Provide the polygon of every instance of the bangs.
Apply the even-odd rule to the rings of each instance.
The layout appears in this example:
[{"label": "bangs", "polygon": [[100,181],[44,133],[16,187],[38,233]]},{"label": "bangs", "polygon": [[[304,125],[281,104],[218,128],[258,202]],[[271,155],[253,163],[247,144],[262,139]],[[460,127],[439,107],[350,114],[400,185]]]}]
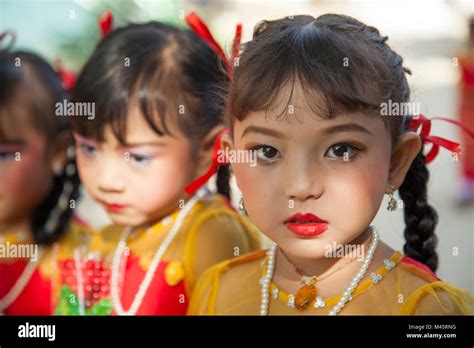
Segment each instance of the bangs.
[{"label": "bangs", "polygon": [[[127,124],[131,106],[137,105],[139,112],[151,129],[160,136],[167,135],[173,135],[168,126],[170,122],[176,122],[180,128],[185,128],[184,122],[179,122],[180,105],[189,105],[188,96],[180,92],[182,88],[179,81],[174,74],[172,70],[162,66],[160,60],[151,60],[143,69],[139,76],[125,88],[120,87],[114,90],[114,81],[104,81],[104,86],[98,89],[96,94],[93,90],[90,96],[75,96],[74,102],[81,103],[88,101],[94,103],[96,117],[90,120],[86,117],[74,117],[70,119],[74,131],[84,136],[103,142],[106,128],[110,127],[113,134],[122,145],[126,143]],[[105,88],[111,88],[107,93]]]},{"label": "bangs", "polygon": [[[160,136],[169,135],[174,136],[171,125],[177,125],[176,129],[191,137],[196,134],[200,134],[207,129],[199,126],[199,122],[203,122],[210,117],[202,117],[202,106],[204,97],[209,98],[213,83],[209,81],[214,75],[207,70],[216,68],[218,59],[212,50],[191,33],[157,22],[151,22],[147,24],[133,24],[113,31],[101,42],[85,66],[79,77],[74,89],[72,101],[76,103],[93,102],[96,116],[91,120],[86,117],[71,117],[71,123],[74,131],[84,136],[103,142],[105,130],[108,126],[120,143],[126,144],[127,121],[131,106],[138,106],[139,111],[151,129]],[[203,56],[203,67],[198,66],[202,63],[196,57]],[[216,80],[217,85],[223,83]],[[213,109],[212,116],[216,113]]]},{"label": "bangs", "polygon": [[324,16],[315,19],[310,16],[298,16],[291,19],[285,19],[277,21],[263,21],[256,26],[253,40],[245,44],[235,76],[227,111],[229,117],[243,120],[250,112],[274,110],[277,106],[277,99],[287,101],[278,114],[283,116],[291,103],[295,87],[298,83],[302,88],[305,101],[315,115],[325,118],[332,118],[339,113],[362,110],[371,111],[378,111],[383,103],[391,97],[392,76],[388,62],[372,44],[359,38],[358,33],[326,23]]}]

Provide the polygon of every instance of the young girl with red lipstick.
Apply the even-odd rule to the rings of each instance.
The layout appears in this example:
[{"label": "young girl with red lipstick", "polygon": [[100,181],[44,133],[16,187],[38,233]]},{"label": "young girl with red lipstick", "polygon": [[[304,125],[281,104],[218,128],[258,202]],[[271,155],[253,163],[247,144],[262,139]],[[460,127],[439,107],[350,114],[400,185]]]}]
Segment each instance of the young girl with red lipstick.
[{"label": "young girl with red lipstick", "polygon": [[[2,82],[0,89],[0,314],[11,315],[50,315],[54,310],[59,289],[56,286],[68,265],[74,261],[74,255],[70,246],[74,244],[90,250],[89,246],[95,234],[73,213],[79,194],[79,179],[76,171],[72,137],[66,119],[56,114],[56,103],[62,103],[68,96],[59,75],[44,59],[33,53],[24,51],[12,51],[4,47],[0,52],[0,78]],[[9,32],[1,34],[1,39],[13,44],[14,33]]]},{"label": "young girl with red lipstick", "polygon": [[[213,194],[202,185],[217,168],[215,140],[224,128],[221,119],[223,100],[222,90],[226,89],[229,78],[226,69],[226,58],[216,53],[216,48],[191,31],[156,22],[133,24],[112,31],[99,44],[80,74],[73,95],[73,103],[94,103],[96,117],[92,120],[75,116],[73,123],[78,165],[82,183],[90,195],[104,206],[114,224],[102,230],[102,246],[110,251],[105,261],[110,268],[110,287],[104,295],[112,301],[111,314],[124,315],[184,315],[197,278],[207,268],[225,259],[244,254],[258,247],[257,230],[242,216],[232,209],[228,201],[228,178],[226,168],[219,168],[217,183],[219,194]],[[195,14],[187,17],[193,28],[207,29]]]},{"label": "young girl with red lipstick", "polygon": [[[473,313],[474,299],[468,292],[440,280],[434,273],[438,265],[435,230],[438,214],[427,201],[428,162],[432,159],[440,144],[455,151],[457,144],[429,135],[429,120],[421,116],[384,112],[385,106],[409,102],[410,93],[402,58],[390,48],[377,29],[345,16],[330,14],[318,17],[298,16],[260,23],[255,27],[253,40],[245,44],[234,74],[227,112],[232,134],[221,142],[224,148],[255,152],[258,158],[257,167],[233,163],[233,170],[243,195],[242,205],[255,225],[274,242],[268,251],[261,251],[223,262],[207,271],[196,286],[189,314],[237,315],[337,315],[464,314]],[[388,209],[404,208],[406,226],[404,255],[382,242],[378,231],[371,223],[380,207],[385,192],[390,197]],[[434,151],[425,156],[422,151],[422,142],[433,141]],[[399,190],[400,202],[392,197]],[[415,133],[421,125],[421,134]]]}]

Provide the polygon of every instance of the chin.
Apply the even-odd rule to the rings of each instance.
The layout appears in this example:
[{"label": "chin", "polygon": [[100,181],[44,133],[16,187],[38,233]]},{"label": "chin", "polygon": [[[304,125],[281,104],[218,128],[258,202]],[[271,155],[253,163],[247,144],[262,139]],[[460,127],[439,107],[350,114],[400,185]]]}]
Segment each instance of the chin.
[{"label": "chin", "polygon": [[277,241],[277,244],[289,255],[293,255],[294,257],[298,257],[311,259],[312,258],[317,259],[325,257],[328,241],[319,237],[307,238],[300,238],[289,234],[284,238]]},{"label": "chin", "polygon": [[108,215],[112,222],[117,225],[128,226],[138,226],[142,225],[146,223],[142,218],[138,217],[134,217],[129,215],[109,213]]}]

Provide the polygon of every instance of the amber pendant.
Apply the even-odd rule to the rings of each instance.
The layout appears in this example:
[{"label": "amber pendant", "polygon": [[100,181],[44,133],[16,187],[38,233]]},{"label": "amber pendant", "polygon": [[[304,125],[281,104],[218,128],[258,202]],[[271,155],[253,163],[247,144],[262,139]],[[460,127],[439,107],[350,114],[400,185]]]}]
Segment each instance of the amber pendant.
[{"label": "amber pendant", "polygon": [[315,285],[316,281],[316,277],[313,277],[313,278],[297,291],[295,298],[295,307],[300,310],[307,308],[310,303],[316,299],[317,295],[317,290]]}]

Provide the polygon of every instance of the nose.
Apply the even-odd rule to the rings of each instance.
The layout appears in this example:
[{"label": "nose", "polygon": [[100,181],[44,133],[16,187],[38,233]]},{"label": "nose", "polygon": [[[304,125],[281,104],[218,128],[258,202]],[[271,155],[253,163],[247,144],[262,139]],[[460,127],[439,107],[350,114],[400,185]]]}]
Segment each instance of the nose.
[{"label": "nose", "polygon": [[125,182],[122,174],[121,167],[120,159],[109,156],[108,158],[104,158],[99,165],[99,169],[97,173],[98,177],[97,181],[98,185],[98,189],[102,192],[111,193],[119,193],[124,191],[125,187]]},{"label": "nose", "polygon": [[316,199],[320,198],[324,191],[323,183],[321,173],[319,173],[316,163],[312,163],[306,158],[299,158],[289,164],[285,174],[285,182],[284,184],[286,197],[291,200],[303,202],[310,199]]}]

